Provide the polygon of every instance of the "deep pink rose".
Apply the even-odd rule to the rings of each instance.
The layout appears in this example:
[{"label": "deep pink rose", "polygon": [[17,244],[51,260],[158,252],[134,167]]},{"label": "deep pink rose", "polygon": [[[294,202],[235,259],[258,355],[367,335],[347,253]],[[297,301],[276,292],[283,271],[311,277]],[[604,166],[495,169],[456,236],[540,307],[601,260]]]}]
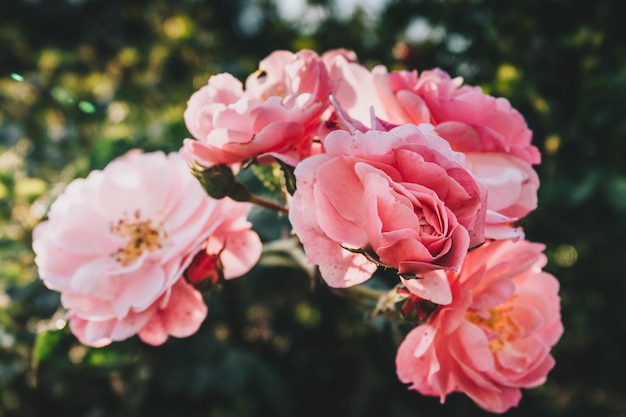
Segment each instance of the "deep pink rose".
[{"label": "deep pink rose", "polygon": [[465,168],[464,156],[451,150],[446,141],[422,128],[407,124],[387,132],[375,131],[350,133],[340,130],[329,133],[325,142],[326,153],[312,156],[301,162],[295,169],[297,188],[290,206],[289,216],[295,232],[301,240],[310,263],[319,265],[322,276],[331,287],[345,287],[358,284],[368,279],[377,267],[362,254],[348,251],[364,251],[372,259],[398,270],[399,274],[418,274],[439,268],[456,270],[460,267],[469,248],[483,242],[486,190]]},{"label": "deep pink rose", "polygon": [[451,283],[452,303],[439,308],[427,321],[410,332],[400,346],[396,357],[397,373],[400,380],[424,395],[440,396],[442,403],[451,392],[462,392],[468,395],[481,407],[489,411],[501,413],[518,404],[521,397],[521,388],[532,388],[543,384],[555,361],[549,351],[558,341],[563,331],[560,314],[559,283],[553,276],[541,271],[547,260],[542,253],[544,246],[526,241],[501,240],[488,243],[470,252],[459,272],[433,271],[425,275],[440,275]]},{"label": "deep pink rose", "polygon": [[308,49],[294,53],[286,51],[276,51],[260,62],[259,70],[247,78],[244,91],[242,83],[227,73],[212,76],[207,84],[190,97],[184,117],[188,129],[195,139],[184,139],[185,154],[205,167],[218,164],[237,164],[251,158],[276,157],[293,166],[300,160],[310,154],[312,142],[320,123],[319,118],[328,106],[328,100],[331,90],[330,80],[324,63],[318,55]]},{"label": "deep pink rose", "polygon": [[[210,247],[212,252],[222,249],[224,273],[231,277],[252,267],[260,255],[260,241],[245,218],[251,206],[246,203],[237,203],[229,199],[215,200],[208,197],[181,156],[175,153],[167,155],[161,152],[143,153],[135,151],[113,161],[100,171],[92,171],[87,178],[74,180],[51,206],[48,219],[37,226],[33,233],[33,247],[40,276],[47,287],[61,293],[61,302],[69,311],[73,328],[84,343],[101,345],[106,341],[120,340],[138,332],[143,339],[142,329],[158,315],[166,314],[170,318],[179,314],[180,299],[193,301],[189,306],[196,320],[188,326],[199,325],[198,317],[207,313],[197,302],[199,295],[194,295],[195,289],[178,282],[195,254]],[[176,335],[187,333],[189,329],[177,331],[168,324],[169,334]],[[145,339],[149,344],[156,338]]]}]

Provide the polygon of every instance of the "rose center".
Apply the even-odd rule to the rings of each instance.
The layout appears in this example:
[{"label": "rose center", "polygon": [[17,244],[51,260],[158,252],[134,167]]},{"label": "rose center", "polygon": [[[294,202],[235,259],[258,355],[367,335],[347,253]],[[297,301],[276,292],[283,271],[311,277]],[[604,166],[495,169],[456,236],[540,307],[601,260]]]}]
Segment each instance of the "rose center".
[{"label": "rose center", "polygon": [[127,218],[120,219],[118,222],[111,226],[111,233],[118,236],[129,237],[129,242],[112,255],[117,262],[124,266],[128,266],[146,251],[150,253],[162,248],[161,242],[164,235],[163,231],[159,228],[153,226],[151,220],[139,220],[139,213],[135,213],[135,217],[131,219]]},{"label": "rose center", "polygon": [[487,314],[481,314],[471,311],[467,312],[465,318],[469,321],[485,330],[489,341],[489,347],[492,352],[496,352],[502,349],[508,343],[513,341],[521,332],[521,328],[517,322],[510,316],[513,309],[513,302],[514,296],[505,303],[487,310]]}]

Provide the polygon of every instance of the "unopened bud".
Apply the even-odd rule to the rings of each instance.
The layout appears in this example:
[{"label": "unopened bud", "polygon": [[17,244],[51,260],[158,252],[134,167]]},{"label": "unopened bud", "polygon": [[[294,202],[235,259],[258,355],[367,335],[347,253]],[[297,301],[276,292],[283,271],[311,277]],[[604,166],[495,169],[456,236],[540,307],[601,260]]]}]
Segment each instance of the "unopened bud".
[{"label": "unopened bud", "polygon": [[197,165],[192,165],[191,169],[193,174],[199,181],[209,196],[216,199],[221,199],[225,197],[229,197],[233,200],[243,202],[251,200],[251,193],[244,185],[237,180],[231,168],[228,165],[218,164],[205,169]]},{"label": "unopened bud", "polygon": [[200,250],[194,257],[191,263],[185,272],[185,277],[190,284],[195,285],[204,281],[208,281],[215,286],[222,276],[222,266],[219,254],[209,254],[204,250]]}]

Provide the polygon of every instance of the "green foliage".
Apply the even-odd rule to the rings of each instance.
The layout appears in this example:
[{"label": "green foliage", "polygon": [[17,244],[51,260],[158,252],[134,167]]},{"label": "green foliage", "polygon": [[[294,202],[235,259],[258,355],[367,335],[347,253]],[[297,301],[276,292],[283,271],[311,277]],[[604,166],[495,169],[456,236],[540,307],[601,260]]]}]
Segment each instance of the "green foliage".
[{"label": "green foliage", "polygon": [[[241,78],[255,70],[258,61],[274,49],[353,49],[367,66],[382,63],[393,68],[429,69],[437,66],[494,95],[505,96],[525,117],[543,154],[539,208],[523,222],[528,239],[547,243],[548,270],[560,279],[565,334],[554,352],[557,364],[543,387],[525,392],[520,407],[508,415],[571,416],[626,415],[625,348],[626,315],[622,312],[626,264],[626,117],[626,49],[623,20],[626,2],[602,0],[592,4],[572,1],[424,0],[390,0],[374,14],[365,8],[343,15],[334,1],[308,1],[310,9],[296,17],[282,16],[271,0],[226,1],[12,0],[0,2],[0,348],[0,417],[41,415],[112,416],[347,416],[486,415],[463,396],[452,395],[442,407],[437,399],[410,392],[394,377],[394,328],[362,316],[362,312],[319,283],[312,270],[302,269],[302,254],[269,242],[260,265],[245,277],[225,283],[208,295],[209,317],[197,335],[156,348],[141,344],[136,338],[101,349],[81,347],[67,329],[57,294],[48,291],[37,278],[31,247],[31,233],[66,184],[133,148],[177,150],[188,133],[182,119],[187,98],[212,75],[225,70]],[[264,242],[275,241],[290,231],[284,215],[256,209],[251,217]],[[237,175],[263,192],[286,176],[245,170]]]}]

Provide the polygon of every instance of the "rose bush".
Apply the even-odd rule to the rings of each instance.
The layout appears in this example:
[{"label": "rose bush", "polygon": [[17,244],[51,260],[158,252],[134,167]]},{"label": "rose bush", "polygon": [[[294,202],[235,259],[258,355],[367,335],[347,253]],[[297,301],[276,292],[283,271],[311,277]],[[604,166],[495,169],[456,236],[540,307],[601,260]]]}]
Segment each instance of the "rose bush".
[{"label": "rose bush", "polygon": [[[450,392],[465,392],[483,409],[502,413],[519,402],[521,389],[541,385],[555,362],[549,352],[562,334],[557,279],[541,271],[546,262],[542,245],[526,242],[517,222],[536,208],[539,179],[532,165],[540,162],[539,152],[531,143],[531,133],[522,116],[504,99],[492,97],[438,69],[427,71],[389,71],[382,65],[368,71],[350,50],[336,49],[319,56],[314,51],[275,51],[243,83],[227,73],[215,75],[189,99],[184,119],[193,139],[187,138],[178,154],[131,152],[85,178],[73,181],[51,207],[48,219],[34,229],[33,246],[41,278],[50,289],[60,292],[71,330],[84,345],[101,346],[136,335],[148,344],[161,345],[171,336],[185,337],[197,332],[208,311],[199,290],[246,273],[259,260],[263,245],[247,219],[250,203],[288,215],[295,239],[289,242],[269,242],[265,265],[290,252],[288,265],[296,264],[313,277],[317,267],[327,285],[340,289],[364,283],[380,266],[398,274],[395,286],[379,275],[374,285],[349,291],[361,302],[391,319],[409,320],[416,325],[400,345],[396,360],[398,377],[415,391],[445,399]],[[259,195],[246,187],[246,169],[250,167],[264,189]],[[275,192],[276,199],[265,197],[265,192]]]}]

